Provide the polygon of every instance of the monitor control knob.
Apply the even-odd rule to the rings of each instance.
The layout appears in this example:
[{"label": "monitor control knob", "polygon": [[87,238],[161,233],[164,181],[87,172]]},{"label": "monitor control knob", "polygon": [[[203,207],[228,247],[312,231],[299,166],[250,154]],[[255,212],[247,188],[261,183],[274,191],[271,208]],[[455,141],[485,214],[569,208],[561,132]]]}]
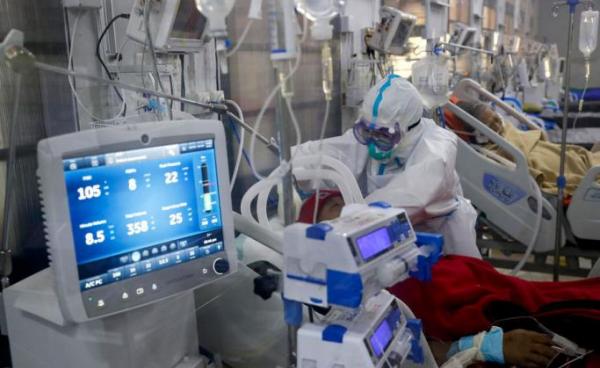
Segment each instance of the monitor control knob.
[{"label": "monitor control knob", "polygon": [[213,268],[215,272],[216,273],[220,275],[228,272],[230,268],[229,262],[224,259],[220,258],[215,260],[213,264]]}]

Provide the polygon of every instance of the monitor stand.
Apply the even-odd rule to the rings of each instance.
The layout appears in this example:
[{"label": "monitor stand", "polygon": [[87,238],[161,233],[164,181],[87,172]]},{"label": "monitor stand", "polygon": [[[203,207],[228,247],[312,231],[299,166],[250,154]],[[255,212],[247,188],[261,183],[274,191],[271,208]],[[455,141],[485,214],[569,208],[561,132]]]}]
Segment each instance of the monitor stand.
[{"label": "monitor stand", "polygon": [[45,368],[49,367],[80,368],[128,368],[132,367],[159,368],[169,367],[178,368],[207,368],[207,359],[199,355],[194,298],[192,291],[146,306],[112,316],[77,324],[66,321],[61,312],[54,286],[53,274],[50,269],[46,269],[6,289],[3,294],[13,366],[17,368]]}]

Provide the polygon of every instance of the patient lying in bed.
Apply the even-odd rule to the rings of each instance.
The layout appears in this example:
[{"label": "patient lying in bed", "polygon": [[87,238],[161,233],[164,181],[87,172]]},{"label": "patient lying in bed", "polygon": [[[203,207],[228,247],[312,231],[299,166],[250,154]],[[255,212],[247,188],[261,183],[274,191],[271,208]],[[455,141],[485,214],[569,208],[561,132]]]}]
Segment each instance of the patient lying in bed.
[{"label": "patient lying in bed", "polygon": [[[557,190],[556,182],[559,171],[560,159],[560,145],[547,141],[541,131],[521,131],[509,123],[504,122],[500,115],[485,103],[460,101],[456,105],[485,124],[497,133],[501,135],[524,154],[528,161],[530,172],[545,193],[556,194]],[[574,145],[567,145],[566,156],[565,176],[567,180],[567,185],[565,191],[566,195],[572,195],[590,168],[600,165],[600,152],[591,152],[582,147]],[[493,144],[485,144],[487,148],[510,160],[510,156]],[[465,123],[462,134],[463,138],[473,132]]]}]

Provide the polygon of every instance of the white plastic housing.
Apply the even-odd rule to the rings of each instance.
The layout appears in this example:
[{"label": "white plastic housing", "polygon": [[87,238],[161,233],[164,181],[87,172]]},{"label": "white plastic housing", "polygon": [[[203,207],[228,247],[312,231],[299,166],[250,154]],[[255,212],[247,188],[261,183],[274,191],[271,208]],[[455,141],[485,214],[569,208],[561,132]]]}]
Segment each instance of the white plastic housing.
[{"label": "white plastic housing", "polygon": [[[199,52],[203,46],[207,20],[205,16],[196,10],[193,3],[189,4],[192,0],[165,0],[152,4],[150,11],[150,32],[156,49],[163,52],[184,52],[188,53]],[[143,2],[135,1],[132,9],[130,18],[127,29],[127,36],[136,41],[143,44],[146,43],[146,33],[144,17],[144,7]],[[196,14],[192,14],[184,7],[191,7]],[[196,23],[192,22],[195,16]]]},{"label": "white plastic housing", "polygon": [[[228,276],[237,270],[235,250],[233,246],[234,236],[229,184],[226,141],[223,127],[220,121],[190,120],[135,124],[120,127],[84,131],[50,138],[40,141],[38,145],[38,172],[50,260],[50,267],[54,273],[56,292],[64,318],[69,321],[82,322],[123,312],[179,294]],[[109,284],[85,291],[81,291],[64,171],[64,158],[149,148],[207,139],[214,139],[215,144],[218,187],[221,210],[224,251],[212,257],[205,257]],[[123,290],[149,289],[152,284],[158,285],[156,292],[146,292],[138,298],[120,299]],[[212,270],[217,256],[229,260],[229,272],[225,275]],[[106,302],[97,309],[89,302],[101,299]]]}]

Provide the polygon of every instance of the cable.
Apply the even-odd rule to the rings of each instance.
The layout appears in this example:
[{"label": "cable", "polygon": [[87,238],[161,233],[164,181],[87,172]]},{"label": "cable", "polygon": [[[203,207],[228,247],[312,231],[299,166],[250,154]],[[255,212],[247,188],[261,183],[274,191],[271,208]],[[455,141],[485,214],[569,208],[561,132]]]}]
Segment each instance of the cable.
[{"label": "cable", "polygon": [[[131,14],[123,13],[114,17],[110,20],[98,39],[96,46],[96,56],[106,74],[109,79],[113,80],[113,77],[103,59],[100,52],[101,44],[105,36],[116,20],[121,19],[129,19]],[[115,92],[122,102],[124,100],[119,90],[115,86],[114,88]],[[117,54],[117,58],[119,58],[121,54]]]},{"label": "cable", "polygon": [[239,49],[240,47],[244,42],[254,21],[254,19],[249,19],[245,27],[236,44],[231,50],[225,54],[225,57],[228,58],[232,57]]},{"label": "cable", "polygon": [[[74,96],[76,101],[83,111],[89,115],[92,118],[98,121],[107,122],[116,120],[122,116],[125,109],[125,103],[122,104],[121,109],[118,114],[110,118],[102,118],[97,116],[90,110],[85,106],[81,98],[74,85],[72,76],[69,76],[68,79],[71,90]],[[73,62],[73,58],[75,46],[75,39],[81,17],[81,13],[79,13],[76,18],[73,25],[73,30],[70,39],[70,48],[68,58],[68,62],[67,67],[69,71],[74,71]]]},{"label": "cable", "polygon": [[582,359],[593,352],[593,350],[591,351],[589,351],[577,357],[572,359],[573,360],[568,361],[562,365],[557,368],[562,368],[566,367],[572,363],[576,362],[577,361]]},{"label": "cable", "polygon": [[511,275],[516,275],[520,271],[521,271],[531,255],[535,247],[539,233],[541,229],[541,224],[543,216],[543,210],[542,195],[539,186],[535,180],[531,176],[529,177],[531,184],[530,184],[535,190],[537,206],[536,219],[534,230],[530,243],[527,248],[522,258],[519,262],[511,272]]},{"label": "cable", "polygon": [[4,221],[2,225],[2,241],[0,250],[0,254],[2,261],[0,265],[2,274],[1,283],[3,290],[10,285],[9,277],[12,272],[12,261],[9,243],[10,238],[9,234],[10,230],[9,226],[12,215],[12,210],[13,198],[11,196],[11,190],[14,186],[16,170],[16,159],[18,119],[21,95],[22,79],[21,74],[15,72],[15,95],[13,105],[13,110],[8,139],[9,143],[9,153],[7,163],[7,171],[6,175],[5,188],[3,217]]}]

